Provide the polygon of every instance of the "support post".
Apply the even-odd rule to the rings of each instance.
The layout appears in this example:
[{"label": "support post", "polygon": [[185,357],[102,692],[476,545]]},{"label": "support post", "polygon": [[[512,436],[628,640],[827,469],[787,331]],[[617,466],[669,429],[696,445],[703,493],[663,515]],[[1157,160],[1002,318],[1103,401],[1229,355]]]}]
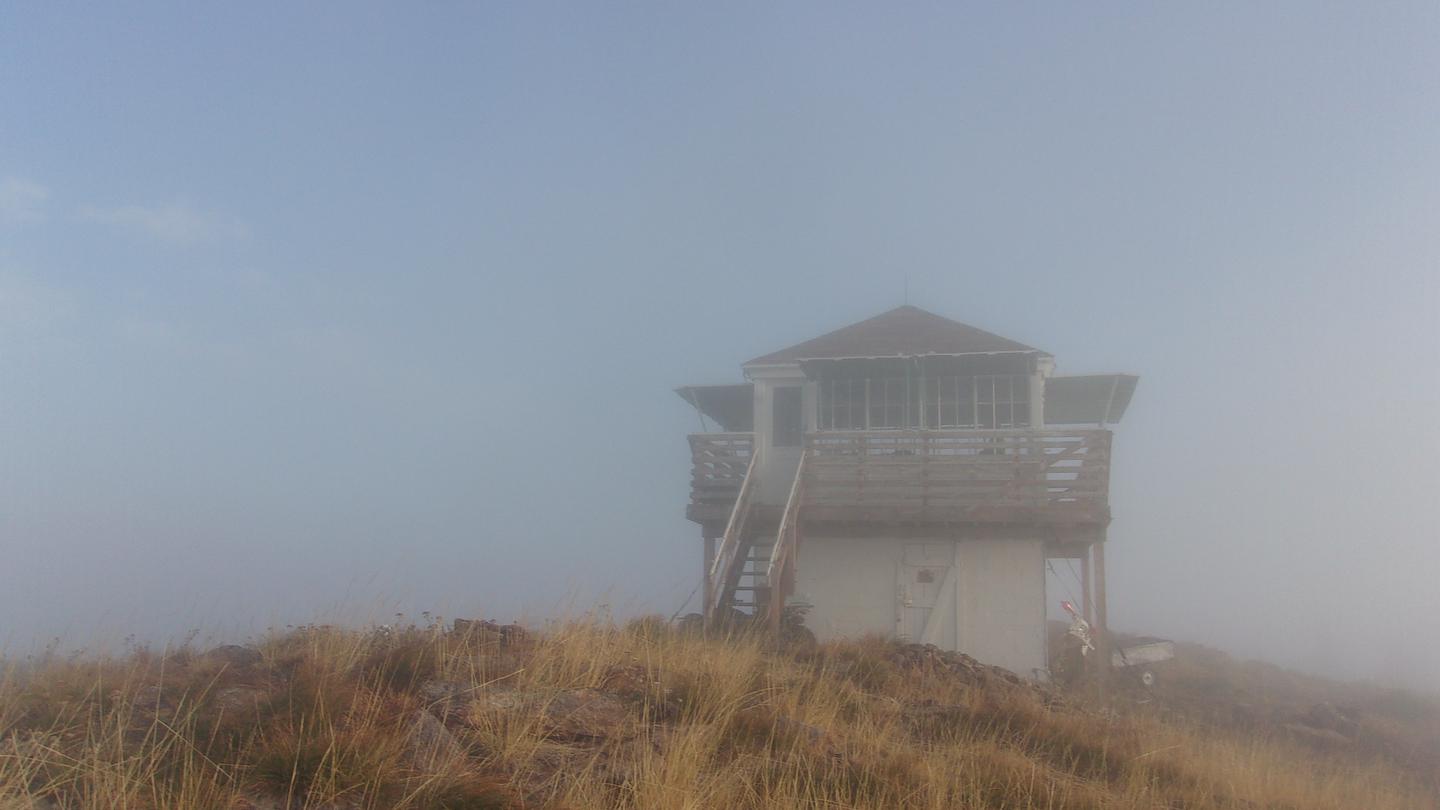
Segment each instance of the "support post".
[{"label": "support post", "polygon": [[768,584],[769,591],[766,608],[767,612],[766,618],[768,630],[772,639],[778,640],[780,633],[784,599],[784,573],[783,568],[779,580]]},{"label": "support post", "polygon": [[1086,544],[1083,555],[1080,559],[1080,571],[1081,603],[1082,616],[1085,621],[1093,624],[1094,620],[1091,579],[1091,545]]},{"label": "support post", "polygon": [[785,604],[788,597],[794,592],[794,576],[795,556],[793,548],[791,552],[786,556],[784,564],[780,570],[777,581],[769,583],[770,589],[767,608],[768,612],[767,619],[772,637],[779,640],[782,628]]},{"label": "support post", "polygon": [[1029,422],[1031,429],[1040,429],[1044,427],[1044,405],[1045,379],[1053,374],[1054,362],[1052,358],[1040,357],[1034,361],[1029,379]]},{"label": "support post", "polygon": [[702,582],[703,599],[702,610],[702,615],[708,617],[712,611],[714,595],[711,588],[710,577],[710,570],[715,558],[715,552],[716,538],[707,534],[703,539]]},{"label": "support post", "polygon": [[1104,553],[1105,535],[1102,531],[1101,540],[1093,545],[1095,588],[1095,620],[1094,631],[1101,683],[1108,681],[1111,670],[1111,647],[1108,629],[1107,604]]}]

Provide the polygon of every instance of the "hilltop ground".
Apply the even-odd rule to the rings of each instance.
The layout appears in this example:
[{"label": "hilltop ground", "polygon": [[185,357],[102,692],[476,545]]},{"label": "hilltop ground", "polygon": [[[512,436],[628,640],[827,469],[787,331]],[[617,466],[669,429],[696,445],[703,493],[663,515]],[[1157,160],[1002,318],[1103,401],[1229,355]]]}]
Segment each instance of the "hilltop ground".
[{"label": "hilltop ground", "polygon": [[1333,684],[1184,645],[1153,691],[1127,686],[1065,693],[1035,686],[961,656],[876,640],[770,650],[755,636],[705,639],[654,619],[617,627],[596,620],[557,626],[540,635],[484,623],[358,631],[316,626],[275,634],[252,646],[68,659],[53,656],[12,664],[0,684],[0,808],[173,808],[222,810],[297,808],[805,808],[873,807],[1218,808],[1419,808],[1440,807],[1440,705],[1403,692]]}]

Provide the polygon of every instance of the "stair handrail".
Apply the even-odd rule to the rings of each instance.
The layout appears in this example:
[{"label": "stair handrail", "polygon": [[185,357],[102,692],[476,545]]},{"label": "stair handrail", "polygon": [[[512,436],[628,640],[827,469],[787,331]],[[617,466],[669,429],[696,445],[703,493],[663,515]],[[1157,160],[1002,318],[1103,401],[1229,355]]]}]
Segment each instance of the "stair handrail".
[{"label": "stair handrail", "polygon": [[771,623],[778,628],[779,619],[783,609],[784,594],[780,580],[786,566],[792,563],[798,524],[798,511],[803,498],[803,484],[809,452],[808,448],[802,451],[778,530],[766,571],[766,582],[769,587]]},{"label": "stair handrail", "polygon": [[740,535],[745,524],[753,493],[757,485],[760,448],[754,445],[747,469],[720,543],[710,568],[707,583],[709,594],[707,605],[712,614],[718,609],[720,592],[740,544]]}]

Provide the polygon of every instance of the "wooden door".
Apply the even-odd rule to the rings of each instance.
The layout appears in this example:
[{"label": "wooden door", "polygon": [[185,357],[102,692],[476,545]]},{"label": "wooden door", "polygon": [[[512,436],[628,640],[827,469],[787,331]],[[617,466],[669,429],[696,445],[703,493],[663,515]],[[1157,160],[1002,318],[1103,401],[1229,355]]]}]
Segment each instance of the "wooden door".
[{"label": "wooden door", "polygon": [[942,646],[948,646],[940,635],[942,630],[952,623],[943,621],[947,613],[953,613],[954,563],[954,543],[926,543],[910,542],[905,544],[898,571],[897,593],[899,600],[899,614],[897,618],[897,634],[901,639],[915,643],[932,643]]}]

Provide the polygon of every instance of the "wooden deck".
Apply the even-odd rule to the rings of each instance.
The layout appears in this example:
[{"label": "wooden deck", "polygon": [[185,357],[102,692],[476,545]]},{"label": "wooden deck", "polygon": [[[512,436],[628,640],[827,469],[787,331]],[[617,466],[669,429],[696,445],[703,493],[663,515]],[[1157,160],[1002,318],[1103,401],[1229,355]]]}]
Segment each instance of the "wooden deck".
[{"label": "wooden deck", "polygon": [[[804,520],[845,523],[1016,524],[1103,526],[1109,523],[1109,472],[1111,432],[1101,429],[1071,430],[1012,430],[884,431],[838,431],[807,434],[804,498],[799,505]],[[723,520],[733,504],[750,457],[749,434],[699,434],[691,437],[694,466],[689,516],[698,522]]]},{"label": "wooden deck", "polygon": [[753,435],[749,433],[705,433],[689,435],[692,457],[691,499],[687,509],[687,517],[693,521],[703,523],[723,522],[727,520],[742,486],[753,453]]}]

